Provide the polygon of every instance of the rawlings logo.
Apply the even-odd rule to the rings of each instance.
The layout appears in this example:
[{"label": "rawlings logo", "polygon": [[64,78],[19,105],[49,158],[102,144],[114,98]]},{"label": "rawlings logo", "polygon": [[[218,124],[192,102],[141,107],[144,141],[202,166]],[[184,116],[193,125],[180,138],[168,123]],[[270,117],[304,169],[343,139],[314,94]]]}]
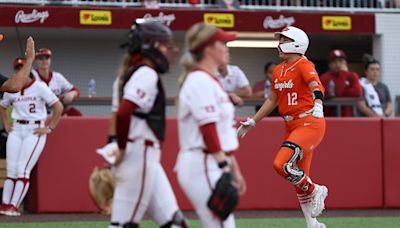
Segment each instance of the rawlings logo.
[{"label": "rawlings logo", "polygon": [[143,20],[146,21],[157,21],[163,23],[168,26],[170,26],[172,22],[176,20],[175,14],[169,14],[167,15],[162,12],[160,12],[158,16],[154,16],[154,17],[149,13],[148,13],[143,16]]},{"label": "rawlings logo", "polygon": [[272,29],[276,29],[290,26],[295,23],[295,18],[293,17],[286,17],[282,15],[280,15],[279,18],[275,19],[274,19],[270,16],[265,17],[263,24],[263,27],[266,29],[270,28]]},{"label": "rawlings logo", "polygon": [[16,13],[15,18],[15,23],[34,23],[32,22],[40,21],[40,23],[44,23],[44,22],[49,16],[49,12],[47,11],[39,11],[35,9],[33,9],[31,13],[24,14],[26,13],[22,10],[20,10]]},{"label": "rawlings logo", "polygon": [[281,83],[277,83],[278,81],[276,78],[274,82],[275,83],[274,88],[280,91],[282,91],[282,89],[293,88],[294,84],[292,81],[293,80],[289,80],[288,82],[285,81]]}]

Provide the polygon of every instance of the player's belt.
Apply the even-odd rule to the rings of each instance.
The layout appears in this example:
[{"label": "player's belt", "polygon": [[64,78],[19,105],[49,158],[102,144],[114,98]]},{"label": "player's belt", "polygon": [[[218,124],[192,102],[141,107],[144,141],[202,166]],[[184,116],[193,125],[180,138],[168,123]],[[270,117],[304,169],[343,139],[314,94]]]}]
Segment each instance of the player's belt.
[{"label": "player's belt", "polygon": [[283,117],[285,121],[290,121],[298,119],[303,118],[311,114],[312,114],[313,110],[314,109],[311,109],[307,111],[302,113],[297,116],[284,115]]},{"label": "player's belt", "polygon": [[158,146],[158,144],[150,140],[146,139],[136,138],[138,139],[129,139],[129,137],[127,141],[132,143],[137,142],[143,141],[144,145],[151,147],[155,147],[157,144]]},{"label": "player's belt", "polygon": [[16,120],[17,123],[22,124],[28,124],[32,123],[36,124],[40,124],[42,122],[39,120],[34,121],[24,120]]}]

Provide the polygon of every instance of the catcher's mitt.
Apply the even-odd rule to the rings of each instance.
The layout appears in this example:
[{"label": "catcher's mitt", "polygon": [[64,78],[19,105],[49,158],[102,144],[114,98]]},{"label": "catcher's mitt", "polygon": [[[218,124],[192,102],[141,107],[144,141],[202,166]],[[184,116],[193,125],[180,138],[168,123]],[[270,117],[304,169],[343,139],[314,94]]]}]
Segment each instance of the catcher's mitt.
[{"label": "catcher's mitt", "polygon": [[95,167],[89,179],[89,188],[92,199],[99,208],[103,214],[111,214],[111,209],[113,194],[115,186],[115,180],[112,172],[110,168],[108,167],[103,168]]},{"label": "catcher's mitt", "polygon": [[215,188],[212,193],[209,199],[207,204],[211,211],[221,219],[224,220],[229,216],[229,214],[233,212],[237,205],[239,200],[238,189],[232,184],[233,178],[231,173],[224,172],[220,178],[217,182]]}]

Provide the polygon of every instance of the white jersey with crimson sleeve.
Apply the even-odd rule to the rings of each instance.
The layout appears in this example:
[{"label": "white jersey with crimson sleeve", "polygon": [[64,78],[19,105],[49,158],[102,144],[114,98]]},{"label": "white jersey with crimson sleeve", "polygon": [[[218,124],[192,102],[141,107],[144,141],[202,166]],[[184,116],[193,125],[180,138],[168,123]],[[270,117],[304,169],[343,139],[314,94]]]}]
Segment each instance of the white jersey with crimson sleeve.
[{"label": "white jersey with crimson sleeve", "polygon": [[[159,141],[149,126],[146,120],[132,115],[129,128],[128,138],[125,150],[125,155],[119,165],[113,167],[113,171],[116,178],[116,187],[114,192],[111,221],[121,224],[130,223],[135,223],[139,224],[145,213],[152,217],[160,226],[165,224],[173,218],[174,213],[179,210],[173,191],[164,170],[160,164],[161,152]],[[152,68],[146,65],[142,65],[137,68],[124,86],[122,98],[136,104],[135,113],[148,113],[152,110],[159,92],[158,83],[160,79],[156,71]],[[124,106],[119,107],[119,80],[117,79],[113,85],[113,93],[112,112],[118,112],[123,110]],[[120,132],[117,126],[117,137]],[[111,227],[123,227],[121,226],[108,226]],[[119,118],[117,114],[117,125]]]},{"label": "white jersey with crimson sleeve", "polygon": [[179,127],[179,134],[181,150],[206,149],[202,134],[200,130],[200,126],[210,123],[215,123],[220,144],[223,151],[227,152],[236,150],[238,147],[238,143],[236,131],[234,124],[234,107],[228,96],[219,83],[217,78],[201,70],[190,72],[182,87],[179,96],[179,107],[178,111]]},{"label": "white jersey with crimson sleeve", "polygon": [[13,105],[13,110],[11,115],[14,120],[45,120],[47,116],[46,105],[51,106],[59,100],[54,93],[44,83],[39,81],[33,80],[29,85],[23,88],[20,92],[16,93],[4,93],[3,99],[0,103],[2,107],[6,108],[11,105]]},{"label": "white jersey with crimson sleeve", "polygon": [[[135,71],[132,76],[127,82],[124,87],[124,94],[122,98],[130,101],[138,106],[136,112],[143,113],[149,113],[153,107],[158,91],[157,85],[158,79],[158,75],[155,70],[147,66],[142,66]],[[159,142],[157,138],[145,120],[132,115],[131,123],[128,138],[131,139],[142,138],[150,140],[155,142]]]},{"label": "white jersey with crimson sleeve", "polygon": [[49,76],[47,79],[40,75],[38,71],[37,70],[33,70],[31,71],[34,76],[36,80],[41,81],[48,85],[49,87],[53,92],[56,96],[59,96],[74,89],[75,88],[61,73],[53,71],[50,71]]}]

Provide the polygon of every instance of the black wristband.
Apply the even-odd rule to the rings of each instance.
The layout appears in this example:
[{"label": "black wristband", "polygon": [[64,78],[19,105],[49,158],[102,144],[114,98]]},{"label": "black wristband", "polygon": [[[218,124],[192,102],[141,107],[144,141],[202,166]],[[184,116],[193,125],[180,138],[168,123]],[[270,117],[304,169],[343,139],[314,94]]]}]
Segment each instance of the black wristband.
[{"label": "black wristband", "polygon": [[223,161],[218,163],[218,167],[222,169],[230,164],[228,162],[226,159]]},{"label": "black wristband", "polygon": [[114,135],[109,135],[107,141],[107,143],[115,142],[117,139],[118,138]]},{"label": "black wristband", "polygon": [[322,92],[320,90],[316,90],[314,91],[313,92],[313,98],[314,100],[318,99],[323,100],[324,96]]}]

